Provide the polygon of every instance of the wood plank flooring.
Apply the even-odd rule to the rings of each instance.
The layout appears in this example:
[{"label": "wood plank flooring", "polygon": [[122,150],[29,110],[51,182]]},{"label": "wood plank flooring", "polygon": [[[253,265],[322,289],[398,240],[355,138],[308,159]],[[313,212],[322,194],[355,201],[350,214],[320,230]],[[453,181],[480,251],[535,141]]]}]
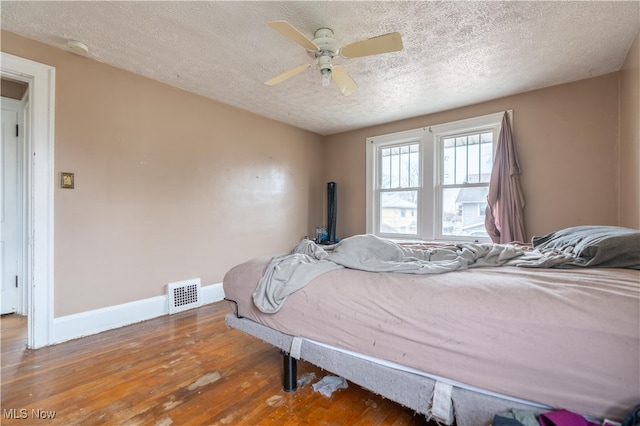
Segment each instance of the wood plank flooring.
[{"label": "wood plank flooring", "polygon": [[[52,425],[281,425],[430,425],[423,416],[350,383],[348,389],[335,391],[329,399],[313,391],[310,383],[292,394],[282,391],[282,358],[277,348],[236,330],[227,328],[223,317],[232,310],[226,301],[37,350],[26,350],[26,318],[8,314],[1,318],[1,405],[0,424],[5,425],[29,425],[34,423]],[[314,372],[318,381],[327,373],[308,363],[298,362],[298,375]]]}]

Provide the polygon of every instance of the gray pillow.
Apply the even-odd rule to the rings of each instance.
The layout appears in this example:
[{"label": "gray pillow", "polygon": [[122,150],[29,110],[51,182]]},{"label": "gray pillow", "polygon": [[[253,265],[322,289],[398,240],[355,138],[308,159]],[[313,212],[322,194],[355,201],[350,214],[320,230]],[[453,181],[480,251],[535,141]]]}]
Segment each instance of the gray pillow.
[{"label": "gray pillow", "polygon": [[576,226],[553,232],[542,237],[533,237],[532,241],[533,247],[540,250],[549,249],[554,249],[562,251],[570,251],[576,258],[576,265],[585,266],[614,267],[640,269],[640,231],[628,228],[613,226]]}]

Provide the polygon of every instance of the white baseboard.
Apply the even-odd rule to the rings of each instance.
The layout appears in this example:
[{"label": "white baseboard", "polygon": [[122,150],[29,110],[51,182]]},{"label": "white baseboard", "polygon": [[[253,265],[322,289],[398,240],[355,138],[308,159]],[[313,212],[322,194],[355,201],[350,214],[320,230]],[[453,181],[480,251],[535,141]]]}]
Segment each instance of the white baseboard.
[{"label": "white baseboard", "polygon": [[[166,315],[168,315],[168,295],[150,298],[66,316],[53,319],[54,337],[52,344],[55,344],[117,328]],[[218,283],[202,287],[202,300],[204,305],[224,300],[224,292],[222,283]]]}]

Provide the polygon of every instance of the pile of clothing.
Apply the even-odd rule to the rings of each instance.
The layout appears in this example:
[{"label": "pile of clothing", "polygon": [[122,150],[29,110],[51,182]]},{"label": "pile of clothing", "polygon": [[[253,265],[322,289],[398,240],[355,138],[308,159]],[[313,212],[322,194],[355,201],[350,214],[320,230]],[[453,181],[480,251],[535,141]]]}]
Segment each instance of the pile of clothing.
[{"label": "pile of clothing", "polygon": [[511,410],[494,416],[491,426],[640,426],[640,404],[633,408],[621,423],[616,422],[605,419],[601,424],[588,421],[583,417],[577,414],[567,410],[560,410],[544,413],[537,415],[532,412],[524,410]]}]

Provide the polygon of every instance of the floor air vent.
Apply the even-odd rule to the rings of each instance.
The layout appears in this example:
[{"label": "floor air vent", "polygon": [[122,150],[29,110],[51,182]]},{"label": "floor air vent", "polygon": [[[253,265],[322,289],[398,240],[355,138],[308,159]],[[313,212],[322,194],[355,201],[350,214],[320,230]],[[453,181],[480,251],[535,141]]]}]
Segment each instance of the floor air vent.
[{"label": "floor air vent", "polygon": [[168,284],[169,314],[172,314],[193,308],[198,307],[202,305],[201,285],[200,279],[190,279],[192,280],[187,280]]}]

